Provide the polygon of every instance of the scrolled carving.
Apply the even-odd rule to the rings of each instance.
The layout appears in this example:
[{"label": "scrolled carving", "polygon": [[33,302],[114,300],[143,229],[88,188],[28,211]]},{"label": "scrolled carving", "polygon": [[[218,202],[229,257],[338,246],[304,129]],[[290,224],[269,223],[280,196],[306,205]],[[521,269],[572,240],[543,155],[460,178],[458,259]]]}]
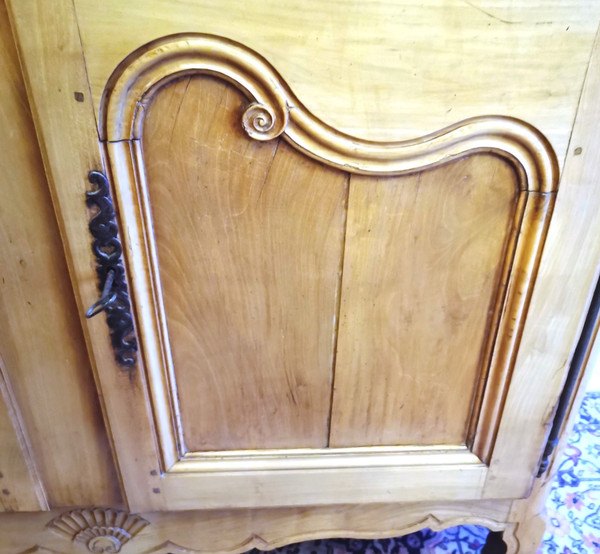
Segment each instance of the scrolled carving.
[{"label": "scrolled carving", "polygon": [[285,124],[278,121],[274,110],[265,105],[258,103],[251,103],[244,112],[242,120],[242,125],[247,134],[253,139],[265,141],[275,138],[283,132]]},{"label": "scrolled carving", "polygon": [[190,33],[163,37],[145,45],[129,56],[118,66],[109,79],[99,107],[99,133],[103,140],[117,142],[141,138],[145,110],[154,92],[170,80],[185,75],[207,74],[222,78],[237,87],[251,102],[243,117],[243,126],[252,139],[267,140],[281,135],[299,150],[323,163],[351,172],[365,174],[397,175],[437,165],[474,152],[491,152],[508,159],[520,174],[524,187],[531,192],[556,192],[558,188],[558,162],[549,142],[539,131],[527,123],[510,117],[496,116],[474,117],[418,139],[396,142],[375,142],[347,135],[331,127],[308,111],[273,67],[262,56],[240,44],[225,38],[206,34]]},{"label": "scrolled carving", "polygon": [[97,509],[83,509],[67,512],[49,522],[47,528],[60,534],[68,536],[75,543],[86,547],[90,553],[99,553],[114,554],[120,552],[122,546],[149,524],[149,522],[137,515],[117,510],[95,508]]}]

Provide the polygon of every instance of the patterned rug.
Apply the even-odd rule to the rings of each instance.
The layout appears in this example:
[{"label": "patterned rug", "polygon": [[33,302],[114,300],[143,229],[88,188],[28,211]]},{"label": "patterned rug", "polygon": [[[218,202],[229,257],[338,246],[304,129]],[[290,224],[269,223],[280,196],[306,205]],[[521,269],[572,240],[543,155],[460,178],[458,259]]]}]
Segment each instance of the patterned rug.
[{"label": "patterned rug", "polygon": [[[567,448],[560,463],[557,475],[547,503],[548,517],[548,531],[537,554],[600,554],[600,392],[586,393],[581,409],[579,420],[575,426]],[[333,539],[309,541],[273,550],[274,554],[480,554],[489,530],[478,526],[458,526],[437,533],[427,529],[398,538],[378,540]],[[252,554],[260,554],[256,549]]]},{"label": "patterned rug", "polygon": [[588,392],[584,399],[579,416],[562,459],[547,503],[548,521],[547,531],[538,554],[600,554],[600,392]]},{"label": "patterned rug", "polygon": [[[280,554],[436,554],[440,553],[449,554],[479,554],[488,534],[488,529],[477,526],[458,526],[440,532],[436,532],[426,529],[398,538],[374,540],[340,539],[335,539],[308,541],[273,550],[269,552]],[[252,554],[259,554],[256,549]]]}]

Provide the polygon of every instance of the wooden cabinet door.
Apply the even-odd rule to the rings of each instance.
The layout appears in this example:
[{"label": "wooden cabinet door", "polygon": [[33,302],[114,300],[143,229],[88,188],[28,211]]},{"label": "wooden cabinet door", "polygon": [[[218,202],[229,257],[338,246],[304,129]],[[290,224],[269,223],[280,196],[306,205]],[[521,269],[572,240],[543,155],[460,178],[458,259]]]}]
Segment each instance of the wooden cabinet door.
[{"label": "wooden cabinet door", "polygon": [[[84,60],[92,34],[76,29],[76,15],[86,18],[90,3],[64,4],[57,10],[13,4],[12,13],[31,90],[80,306],[95,301],[113,266],[120,310],[130,312],[135,331],[128,331],[127,316],[112,319],[112,337],[101,314],[85,328],[127,502],[134,510],[206,508],[519,497],[527,494],[543,444],[548,402],[556,393],[560,377],[547,380],[531,358],[546,316],[558,310],[536,278],[558,188],[558,162],[549,141],[536,129],[518,119],[496,116],[471,118],[419,139],[399,142],[365,141],[330,127],[310,112],[271,65],[256,52],[226,38],[198,33],[169,35],[166,23],[161,37],[130,52],[114,70],[99,96],[96,127]],[[577,243],[582,223],[573,221],[573,228],[552,239],[549,266],[560,248]],[[107,218],[101,232],[119,232],[92,253],[89,219]],[[103,171],[111,184],[104,191],[100,174],[86,183],[89,170]],[[105,198],[85,206],[85,191],[91,188]],[[23,26],[33,19],[41,32],[30,37]],[[107,265],[103,258],[121,254],[122,266]],[[56,17],[64,31],[58,39],[50,31]],[[55,66],[65,49],[76,61]]]}]

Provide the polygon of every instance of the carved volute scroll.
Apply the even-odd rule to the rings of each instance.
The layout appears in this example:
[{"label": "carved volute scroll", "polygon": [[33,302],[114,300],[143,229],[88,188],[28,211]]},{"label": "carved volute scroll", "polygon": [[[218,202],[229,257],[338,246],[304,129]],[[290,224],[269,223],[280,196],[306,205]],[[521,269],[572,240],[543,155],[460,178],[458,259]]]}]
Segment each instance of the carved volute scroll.
[{"label": "carved volute scroll", "polygon": [[[171,197],[170,188],[188,177],[173,177],[169,167],[182,167],[182,175],[194,175],[189,183],[199,183],[204,174],[195,170],[193,153],[165,141],[152,150],[145,132],[149,125],[158,141],[173,139],[171,129],[150,126],[152,110],[163,91],[170,90],[182,101],[188,85],[201,103],[198,80],[235,91],[220,100],[231,108],[218,128],[247,136],[221,139],[236,141],[232,152],[240,152],[257,167],[279,168],[277,183],[299,167],[318,167],[319,176],[309,171],[294,177],[301,191],[309,190],[301,183],[326,182],[340,189],[339,201],[349,218],[341,217],[333,206],[326,218],[346,226],[353,221],[361,230],[360,207],[372,201],[366,196],[349,196],[349,188],[366,191],[377,181],[388,190],[418,190],[421,175],[429,174],[423,181],[431,206],[438,205],[437,219],[446,208],[456,214],[471,201],[469,185],[463,187],[465,197],[455,196],[440,208],[434,186],[441,176],[450,175],[464,183],[475,183],[474,196],[493,214],[495,204],[486,197],[486,186],[495,191],[506,217],[496,222],[495,253],[477,267],[486,275],[490,300],[483,313],[488,322],[481,339],[481,371],[468,381],[475,389],[464,435],[462,428],[448,439],[415,442],[427,460],[440,456],[449,461],[464,455],[473,472],[482,471],[490,461],[558,185],[557,160],[548,142],[539,131],[522,121],[502,116],[475,117],[415,140],[396,142],[370,142],[338,132],[310,113],[266,60],[240,44],[212,35],[190,34],[162,38],[139,49],[122,61],[108,81],[100,108],[99,132],[103,138],[121,224],[126,228],[124,254],[129,275],[143,361],[160,448],[160,463],[168,474],[199,474],[205,472],[317,468],[385,466],[384,457],[404,457],[411,439],[331,440],[332,433],[320,444],[237,446],[186,439],[185,422],[200,421],[196,414],[184,419],[177,394],[179,375],[174,364],[169,333],[175,328],[193,338],[211,325],[189,329],[180,323],[201,312],[201,305],[187,311],[178,323],[168,320],[160,264],[178,246],[175,242],[161,250],[154,235],[160,227],[161,237],[169,237],[178,217],[158,213]],[[208,235],[193,207],[184,220],[193,222],[186,238],[195,244]],[[205,178],[215,183],[220,175],[249,175],[250,167],[223,166]],[[191,124],[180,144],[204,144],[205,137]],[[195,207],[228,205],[225,198],[196,196]],[[177,272],[189,255],[170,264],[176,271],[165,275],[169,285],[179,280]],[[181,104],[165,102],[154,113],[176,113]],[[324,274],[337,275],[346,267],[329,261]],[[178,198],[179,205],[198,190],[191,187]],[[249,227],[246,236],[254,237],[266,227]],[[485,217],[465,211],[485,228]],[[443,225],[430,232],[437,237],[445,238]],[[175,162],[164,157],[171,148],[179,157]],[[268,212],[256,211],[251,221],[260,221]],[[218,152],[221,144],[210,144],[204,152]],[[159,160],[159,178],[148,160]],[[353,241],[342,237],[342,248],[353,248]],[[197,120],[197,125],[207,124],[211,111]],[[248,249],[237,245],[235,251],[254,252],[253,242]],[[495,174],[503,174],[501,185],[492,183]],[[470,251],[474,260],[485,241]],[[194,258],[195,267],[203,267],[203,259]],[[350,218],[349,201],[358,216]],[[397,212],[407,211],[406,204],[398,204]],[[413,176],[416,181],[411,184],[400,179]],[[455,257],[456,275],[463,270]],[[350,379],[345,389],[358,389]],[[385,451],[368,450],[372,446],[386,447]],[[180,297],[178,290],[171,289],[171,298]],[[426,215],[429,204],[419,207]],[[232,98],[242,98],[241,108]],[[329,413],[335,423],[338,412]],[[251,178],[260,183],[260,173]],[[463,243],[470,244],[467,231]],[[428,452],[427,444],[437,444]],[[181,305],[189,305],[190,296]]]},{"label": "carved volute scroll", "polygon": [[87,548],[92,553],[119,553],[122,547],[150,523],[139,516],[118,510],[99,508],[90,508],[70,511],[63,514],[48,523],[47,528],[68,537],[75,543]]},{"label": "carved volute scroll", "polygon": [[364,140],[341,133],[322,122],[306,109],[271,65],[260,56],[242,45],[221,37],[199,34],[182,34],[163,38],[144,46],[125,59],[116,69],[106,86],[100,109],[100,135],[106,141],[140,139],[146,102],[165,81],[188,74],[211,74],[231,82],[241,89],[251,101],[243,117],[243,125],[248,135],[257,140],[270,140],[280,135],[308,155],[326,163],[348,171],[369,174],[400,174],[444,162],[468,152],[491,151],[514,160],[524,175],[522,181],[527,190],[543,192],[557,191],[558,182],[558,163],[546,138],[532,126],[515,118],[500,116],[475,117],[415,140],[383,143]]}]

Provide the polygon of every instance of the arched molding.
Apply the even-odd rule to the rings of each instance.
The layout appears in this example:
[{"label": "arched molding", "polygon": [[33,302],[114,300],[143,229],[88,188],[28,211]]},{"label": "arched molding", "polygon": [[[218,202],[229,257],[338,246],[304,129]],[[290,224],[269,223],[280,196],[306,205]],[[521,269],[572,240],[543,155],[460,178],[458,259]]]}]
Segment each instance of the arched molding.
[{"label": "arched molding", "polygon": [[394,142],[374,142],[350,136],[334,129],[308,111],[269,62],[245,46],[224,38],[205,34],[179,34],[165,37],[143,46],[124,59],[109,79],[100,105],[100,134],[102,139],[110,142],[140,139],[145,109],[156,90],[176,78],[198,74],[212,75],[230,82],[244,93],[250,102],[240,122],[250,137],[257,140],[269,140],[280,136],[310,157],[332,166],[355,173],[388,175],[405,173],[441,164],[471,153],[492,152],[511,160],[521,175],[521,188],[533,192],[556,192],[558,184],[558,164],[551,145],[537,129],[518,119],[502,116],[487,116],[471,118],[434,133],[413,140]]}]

